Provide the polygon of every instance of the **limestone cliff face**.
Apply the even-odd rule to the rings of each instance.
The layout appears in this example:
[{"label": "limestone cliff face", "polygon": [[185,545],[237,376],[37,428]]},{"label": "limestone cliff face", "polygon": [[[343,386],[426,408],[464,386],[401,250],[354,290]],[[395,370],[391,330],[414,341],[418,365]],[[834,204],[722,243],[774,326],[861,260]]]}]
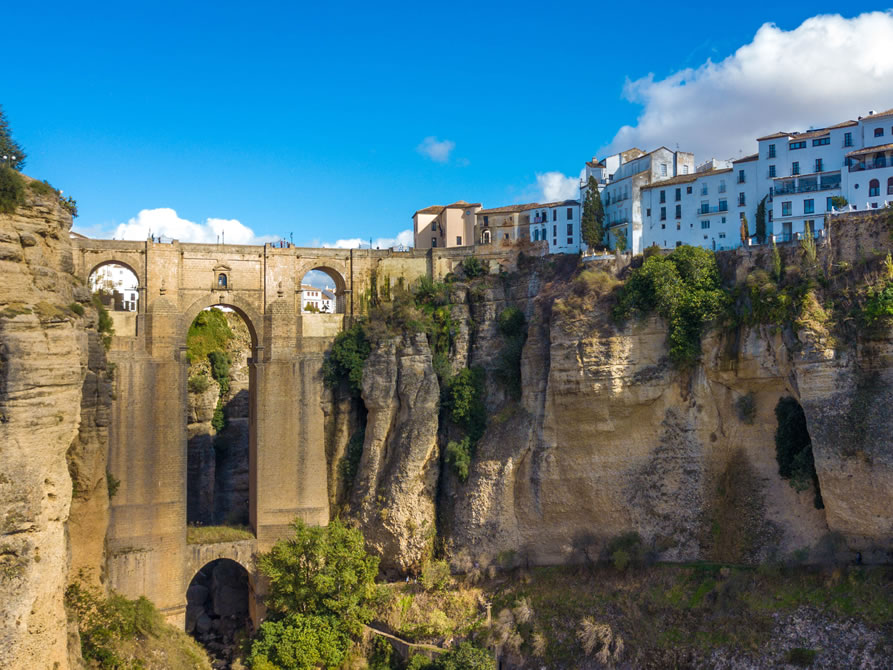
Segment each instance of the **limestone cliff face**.
[{"label": "limestone cliff face", "polygon": [[[0,580],[4,605],[0,617],[0,666],[12,668],[69,668],[68,625],[62,599],[71,564],[92,569],[93,580],[100,578],[108,503],[105,478],[106,429],[109,403],[105,353],[95,334],[95,313],[89,305],[89,293],[74,280],[68,234],[72,220],[53,197],[39,197],[29,192],[29,202],[11,215],[0,215],[0,448]],[[71,510],[78,511],[79,523],[71,524],[69,545],[66,526]]]},{"label": "limestone cliff face", "polygon": [[368,412],[362,456],[351,497],[351,514],[361,525],[370,548],[380,555],[382,570],[403,572],[418,568],[431,549],[435,525],[435,498],[439,467],[437,443],[439,388],[426,338],[422,334],[378,342],[367,361],[363,377],[362,399]]},{"label": "limestone cliff face", "polygon": [[[851,549],[869,560],[888,560],[893,534],[893,451],[887,408],[891,397],[891,338],[859,339],[854,347],[836,352],[819,343],[807,328],[798,334],[760,326],[706,334],[701,363],[689,371],[677,371],[667,359],[667,326],[657,317],[618,326],[603,303],[581,311],[561,307],[570,285],[542,264],[509,277],[453,287],[453,319],[459,322],[451,358],[452,368],[480,365],[487,371],[488,428],[478,445],[467,482],[461,483],[444,464],[436,488],[431,483],[436,409],[424,402],[404,411],[410,399],[403,390],[401,350],[418,362],[430,356],[423,340],[377,348],[366,364],[363,399],[370,413],[354,506],[372,544],[388,566],[407,570],[419,554],[412,551],[406,518],[435,518],[450,555],[465,554],[480,565],[547,564],[595,560],[612,537],[635,530],[662,560],[710,559],[751,563],[816,545],[829,531],[842,533]],[[776,405],[783,396],[795,396],[805,409],[825,509],[815,509],[813,490],[798,491],[779,476],[775,452]],[[496,325],[499,312],[513,304],[526,313],[530,329],[521,362],[522,396],[512,400],[496,377],[503,340]],[[414,366],[412,389],[430,386],[433,399],[436,376],[425,364]],[[404,479],[381,475],[397,466]]]}]

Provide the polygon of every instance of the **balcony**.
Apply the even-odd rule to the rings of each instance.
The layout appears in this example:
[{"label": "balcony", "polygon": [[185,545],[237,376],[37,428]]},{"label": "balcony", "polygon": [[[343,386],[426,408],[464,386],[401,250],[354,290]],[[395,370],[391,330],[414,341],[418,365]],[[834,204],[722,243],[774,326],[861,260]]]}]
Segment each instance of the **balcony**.
[{"label": "balcony", "polygon": [[796,185],[785,185],[770,189],[770,196],[778,196],[792,194],[814,192],[839,189],[841,185],[840,177],[833,180],[824,180],[820,183],[813,182],[803,183]]},{"label": "balcony", "polygon": [[849,167],[849,172],[855,172],[889,167],[893,167],[893,158],[890,159],[883,158],[872,161],[853,163]]},{"label": "balcony", "polygon": [[723,205],[713,206],[705,205],[701,205],[698,211],[698,215],[704,215],[718,213],[728,212],[728,205],[727,204]]}]

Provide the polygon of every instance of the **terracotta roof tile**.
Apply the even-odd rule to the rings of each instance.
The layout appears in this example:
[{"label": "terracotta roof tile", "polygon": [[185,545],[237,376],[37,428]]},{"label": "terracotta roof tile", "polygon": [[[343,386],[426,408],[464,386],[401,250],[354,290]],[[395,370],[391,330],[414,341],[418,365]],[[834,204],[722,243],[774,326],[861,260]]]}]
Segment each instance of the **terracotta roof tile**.
[{"label": "terracotta roof tile", "polygon": [[759,159],[759,155],[758,153],[752,154],[732,161],[733,164],[738,163],[755,161]]},{"label": "terracotta roof tile", "polygon": [[413,216],[420,214],[439,214],[444,208],[444,206],[441,206],[430,206],[416,211]]},{"label": "terracotta roof tile", "polygon": [[522,204],[486,209],[482,209],[477,212],[477,214],[492,214],[515,213],[524,211],[541,206],[537,203],[528,203],[526,204]]}]

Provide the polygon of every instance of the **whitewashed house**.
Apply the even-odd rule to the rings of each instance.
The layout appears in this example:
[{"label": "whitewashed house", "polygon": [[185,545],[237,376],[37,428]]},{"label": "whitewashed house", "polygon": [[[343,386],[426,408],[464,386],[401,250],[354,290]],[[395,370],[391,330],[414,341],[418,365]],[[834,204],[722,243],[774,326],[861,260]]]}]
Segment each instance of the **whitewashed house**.
[{"label": "whitewashed house", "polygon": [[306,284],[301,285],[302,291],[301,304],[303,313],[314,312],[333,314],[336,306],[335,297],[331,289],[324,289]]},{"label": "whitewashed house", "polygon": [[529,239],[534,242],[545,241],[549,244],[549,254],[566,253],[578,253],[585,247],[581,239],[581,207],[580,202],[573,200],[562,201],[535,205],[526,211],[529,218]]}]

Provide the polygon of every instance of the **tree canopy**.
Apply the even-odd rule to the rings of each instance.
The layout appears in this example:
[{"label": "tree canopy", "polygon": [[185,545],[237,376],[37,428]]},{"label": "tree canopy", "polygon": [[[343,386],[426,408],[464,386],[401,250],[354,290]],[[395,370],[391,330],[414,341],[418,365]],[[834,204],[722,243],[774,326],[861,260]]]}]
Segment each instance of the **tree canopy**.
[{"label": "tree canopy", "polygon": [[10,127],[1,104],[0,107],[0,164],[6,165],[20,171],[25,164],[26,158],[26,154],[20,145],[13,139]]}]

